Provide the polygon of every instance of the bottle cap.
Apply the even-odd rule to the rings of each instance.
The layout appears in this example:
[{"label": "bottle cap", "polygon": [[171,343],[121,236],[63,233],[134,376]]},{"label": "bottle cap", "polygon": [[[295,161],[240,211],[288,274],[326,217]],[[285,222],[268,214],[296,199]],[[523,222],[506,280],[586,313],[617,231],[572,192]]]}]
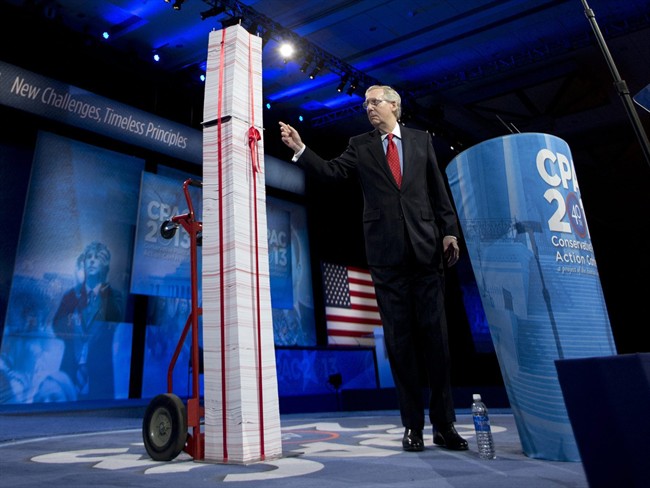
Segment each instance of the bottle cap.
[{"label": "bottle cap", "polygon": [[473,396],[472,397],[474,401],[481,401],[481,395],[479,394],[473,394]]}]

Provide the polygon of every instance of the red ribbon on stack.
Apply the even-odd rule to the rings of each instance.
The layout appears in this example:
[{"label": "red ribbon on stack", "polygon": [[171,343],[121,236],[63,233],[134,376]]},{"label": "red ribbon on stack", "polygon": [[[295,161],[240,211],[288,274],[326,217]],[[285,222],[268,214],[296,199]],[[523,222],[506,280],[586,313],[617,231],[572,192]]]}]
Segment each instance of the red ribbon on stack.
[{"label": "red ribbon on stack", "polygon": [[261,172],[259,160],[259,149],[256,143],[261,140],[261,135],[259,131],[253,126],[251,126],[248,131],[248,135],[249,147],[251,153],[251,157],[252,165],[254,173]]},{"label": "red ribbon on stack", "polygon": [[261,140],[261,134],[254,126],[254,93],[251,46],[251,35],[249,35],[249,100],[251,115],[251,126],[248,131],[248,139],[252,165],[252,175],[253,195],[255,235],[255,264],[256,298],[257,334],[257,351],[258,394],[260,449],[261,460],[265,459],[264,413],[263,394],[262,353],[262,346],[261,329],[262,325],[261,310],[260,287],[259,256],[258,218],[257,199],[257,189],[256,174],[261,171],[259,156],[259,148],[257,143]]}]

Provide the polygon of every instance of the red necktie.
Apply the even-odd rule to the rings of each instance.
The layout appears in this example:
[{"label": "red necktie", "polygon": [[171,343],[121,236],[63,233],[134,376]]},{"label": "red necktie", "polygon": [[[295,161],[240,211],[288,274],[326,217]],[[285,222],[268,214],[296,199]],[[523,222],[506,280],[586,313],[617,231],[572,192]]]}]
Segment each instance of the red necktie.
[{"label": "red necktie", "polygon": [[386,153],[386,157],[390,168],[399,189],[401,185],[402,176],[401,172],[399,155],[396,144],[393,140],[394,135],[391,133],[387,135],[388,143]]}]

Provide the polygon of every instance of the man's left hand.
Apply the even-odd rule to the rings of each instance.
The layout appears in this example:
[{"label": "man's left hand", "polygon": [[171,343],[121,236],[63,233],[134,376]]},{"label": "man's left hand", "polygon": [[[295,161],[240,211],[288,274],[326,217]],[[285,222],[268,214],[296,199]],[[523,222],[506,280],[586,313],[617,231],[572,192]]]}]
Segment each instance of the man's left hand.
[{"label": "man's left hand", "polygon": [[443,239],[443,249],[446,262],[447,266],[453,266],[459,260],[460,251],[456,237],[452,236],[445,236]]}]

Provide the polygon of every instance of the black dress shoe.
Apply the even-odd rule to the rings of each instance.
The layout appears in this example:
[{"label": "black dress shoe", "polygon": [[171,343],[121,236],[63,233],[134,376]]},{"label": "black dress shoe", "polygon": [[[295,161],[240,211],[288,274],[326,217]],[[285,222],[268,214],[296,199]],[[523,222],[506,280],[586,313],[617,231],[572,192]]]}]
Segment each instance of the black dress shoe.
[{"label": "black dress shoe", "polygon": [[433,442],[437,445],[452,450],[468,450],[468,442],[458,434],[453,424],[448,424],[439,430],[434,432]]},{"label": "black dress shoe", "polygon": [[424,451],[424,444],[423,439],[422,430],[419,430],[406,428],[404,434],[402,441],[402,446],[405,451],[414,452]]}]

